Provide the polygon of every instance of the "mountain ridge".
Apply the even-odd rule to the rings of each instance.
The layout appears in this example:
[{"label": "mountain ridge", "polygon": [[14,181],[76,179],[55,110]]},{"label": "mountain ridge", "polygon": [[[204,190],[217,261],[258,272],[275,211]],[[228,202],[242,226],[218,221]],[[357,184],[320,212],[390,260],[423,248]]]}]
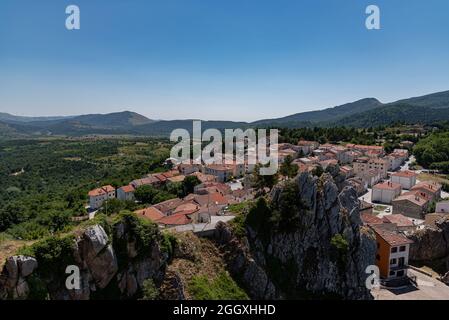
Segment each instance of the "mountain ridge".
[{"label": "mountain ridge", "polygon": [[[366,98],[337,106],[320,110],[298,113],[279,118],[267,119],[252,122],[217,120],[202,121],[202,130],[213,128],[221,130],[226,128],[230,129],[254,127],[328,127],[332,126],[369,127],[392,124],[396,122],[429,124],[440,121],[449,120],[449,91],[443,91],[422,96],[404,99],[389,103],[383,103],[375,98]],[[179,128],[191,131],[193,119],[167,120],[153,120],[132,111],[117,112],[102,114],[91,114],[67,117],[23,117],[0,113],[0,136],[17,135],[63,135],[74,136],[94,134],[167,136],[172,131]]]}]

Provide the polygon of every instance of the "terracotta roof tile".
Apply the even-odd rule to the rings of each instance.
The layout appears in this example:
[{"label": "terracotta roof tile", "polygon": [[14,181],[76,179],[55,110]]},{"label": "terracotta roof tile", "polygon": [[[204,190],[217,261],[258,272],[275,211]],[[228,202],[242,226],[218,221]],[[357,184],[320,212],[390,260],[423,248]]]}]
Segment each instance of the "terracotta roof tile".
[{"label": "terracotta roof tile", "polygon": [[383,239],[390,245],[392,246],[396,246],[408,244],[412,244],[414,242],[403,235],[393,231],[387,229],[382,227],[381,225],[373,225],[372,228],[376,234],[380,236]]},{"label": "terracotta roof tile", "polygon": [[155,222],[164,217],[166,216],[161,212],[161,211],[154,207],[149,207],[144,209],[143,209],[135,211],[135,212],[137,215]]}]

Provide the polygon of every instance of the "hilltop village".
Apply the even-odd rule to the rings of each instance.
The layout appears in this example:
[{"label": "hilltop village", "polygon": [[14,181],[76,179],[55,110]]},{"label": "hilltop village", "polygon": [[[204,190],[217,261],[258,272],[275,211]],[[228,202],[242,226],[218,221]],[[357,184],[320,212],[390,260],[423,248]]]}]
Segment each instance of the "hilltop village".
[{"label": "hilltop village", "polygon": [[[296,145],[284,143],[278,145],[280,167],[286,162],[300,173],[305,172],[316,174],[330,170],[338,170],[343,184],[354,188],[359,196],[361,217],[364,224],[370,227],[376,234],[378,246],[376,261],[385,282],[399,282],[407,278],[408,261],[411,241],[405,236],[409,233],[430,226],[443,216],[449,214],[449,201],[441,200],[449,197],[440,184],[433,181],[420,181],[417,176],[423,170],[411,170],[410,165],[413,161],[409,153],[414,144],[406,140],[400,144],[404,147],[387,154],[382,146],[374,146],[350,144],[343,145],[321,144],[315,141],[300,140]],[[254,166],[234,163],[230,165],[214,164],[171,164],[171,169],[161,173],[149,174],[117,189],[108,185],[89,191],[89,205],[92,218],[98,210],[107,210],[107,200],[115,198],[125,201],[134,201],[136,190],[146,185],[158,188],[168,184],[182,182],[188,177],[196,177],[198,182],[191,193],[182,198],[173,198],[136,211],[136,214],[157,224],[160,228],[172,230],[176,232],[191,231],[200,236],[211,234],[219,221],[228,222],[236,216],[230,209],[234,206],[254,199],[258,191],[254,184]],[[279,180],[288,180],[288,177],[280,175]]]}]

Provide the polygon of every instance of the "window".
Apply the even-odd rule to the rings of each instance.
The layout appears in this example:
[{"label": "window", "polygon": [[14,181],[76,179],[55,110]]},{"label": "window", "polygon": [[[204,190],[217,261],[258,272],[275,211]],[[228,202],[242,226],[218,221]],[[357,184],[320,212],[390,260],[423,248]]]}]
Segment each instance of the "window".
[{"label": "window", "polygon": [[378,241],[377,243],[377,247],[379,250],[380,246],[380,243]]},{"label": "window", "polygon": [[390,271],[389,275],[391,276],[395,276],[396,272],[395,274],[395,271]]},{"label": "window", "polygon": [[400,252],[404,252],[406,250],[406,246],[401,246],[399,249]]},{"label": "window", "polygon": [[376,255],[376,260],[380,260],[380,255]]},{"label": "window", "polygon": [[398,249],[397,247],[393,247],[391,250],[391,253],[395,253],[399,250]]},{"label": "window", "polygon": [[395,259],[391,259],[390,261],[390,265],[393,265],[397,263],[397,259],[393,258]]},{"label": "window", "polygon": [[404,270],[401,270],[397,272],[397,276],[399,277],[403,277],[404,275]]}]

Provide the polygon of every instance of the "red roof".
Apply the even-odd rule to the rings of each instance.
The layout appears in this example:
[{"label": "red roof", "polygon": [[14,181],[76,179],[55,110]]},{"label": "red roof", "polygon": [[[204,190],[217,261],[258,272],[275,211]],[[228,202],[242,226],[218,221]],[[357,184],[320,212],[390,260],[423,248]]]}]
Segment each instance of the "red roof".
[{"label": "red roof", "polygon": [[126,185],[128,186],[124,186],[120,188],[123,192],[128,193],[134,192],[135,190],[133,186],[131,185]]},{"label": "red roof", "polygon": [[317,144],[317,142],[315,141],[300,140],[298,143],[299,146],[311,146],[315,144]]},{"label": "red roof", "polygon": [[91,190],[88,194],[91,197],[99,196],[102,195],[115,191],[115,188],[110,185],[106,185],[108,186],[103,186],[103,187]]},{"label": "red roof", "polygon": [[135,211],[136,214],[140,216],[148,219],[155,222],[164,217],[165,217],[165,215],[155,207],[151,207]]},{"label": "red roof", "polygon": [[165,201],[154,205],[157,209],[166,214],[172,210],[177,209],[175,208],[184,202],[182,200],[178,198],[174,198],[174,199],[167,200]]},{"label": "red roof", "polygon": [[181,213],[177,214],[176,214],[169,216],[164,217],[158,220],[157,223],[167,225],[183,225],[191,223],[192,220],[185,214]]},{"label": "red roof", "polygon": [[429,197],[426,193],[421,193],[418,191],[410,192],[408,192],[401,195],[392,201],[395,203],[399,201],[403,201],[405,200],[413,203],[421,207],[425,205],[429,202]]},{"label": "red roof", "polygon": [[374,186],[373,189],[375,189],[392,190],[401,189],[401,185],[396,183],[388,182],[383,182],[385,183],[381,183]]},{"label": "red roof", "polygon": [[395,214],[391,215],[388,215],[383,217],[383,221],[387,223],[391,223],[395,224],[399,227],[413,227],[414,225],[412,221],[411,221],[406,217],[401,214]]},{"label": "red roof", "polygon": [[225,205],[228,204],[228,201],[222,194],[218,193],[209,193],[211,194],[203,195],[195,195],[194,200],[196,202],[201,206],[209,204]]},{"label": "red roof", "polygon": [[416,177],[417,175],[417,174],[411,171],[401,171],[397,172],[393,174],[392,175],[392,176],[403,177]]},{"label": "red roof", "polygon": [[362,213],[361,216],[361,218],[364,224],[371,225],[382,224],[383,222],[383,220],[374,215],[367,213]]},{"label": "red roof", "polygon": [[168,179],[167,178],[164,174],[154,174],[153,177],[157,178],[159,181],[164,182]]},{"label": "red roof", "polygon": [[375,225],[377,226],[372,226],[372,228],[376,234],[386,241],[390,246],[396,246],[408,244],[412,244],[414,242],[403,235],[393,231],[387,229],[382,227],[381,225]]},{"label": "red roof", "polygon": [[412,187],[411,190],[416,190],[423,189],[432,193],[433,194],[435,194],[441,190],[442,186],[439,184],[435,182],[434,182],[424,181],[426,182],[421,182]]}]

